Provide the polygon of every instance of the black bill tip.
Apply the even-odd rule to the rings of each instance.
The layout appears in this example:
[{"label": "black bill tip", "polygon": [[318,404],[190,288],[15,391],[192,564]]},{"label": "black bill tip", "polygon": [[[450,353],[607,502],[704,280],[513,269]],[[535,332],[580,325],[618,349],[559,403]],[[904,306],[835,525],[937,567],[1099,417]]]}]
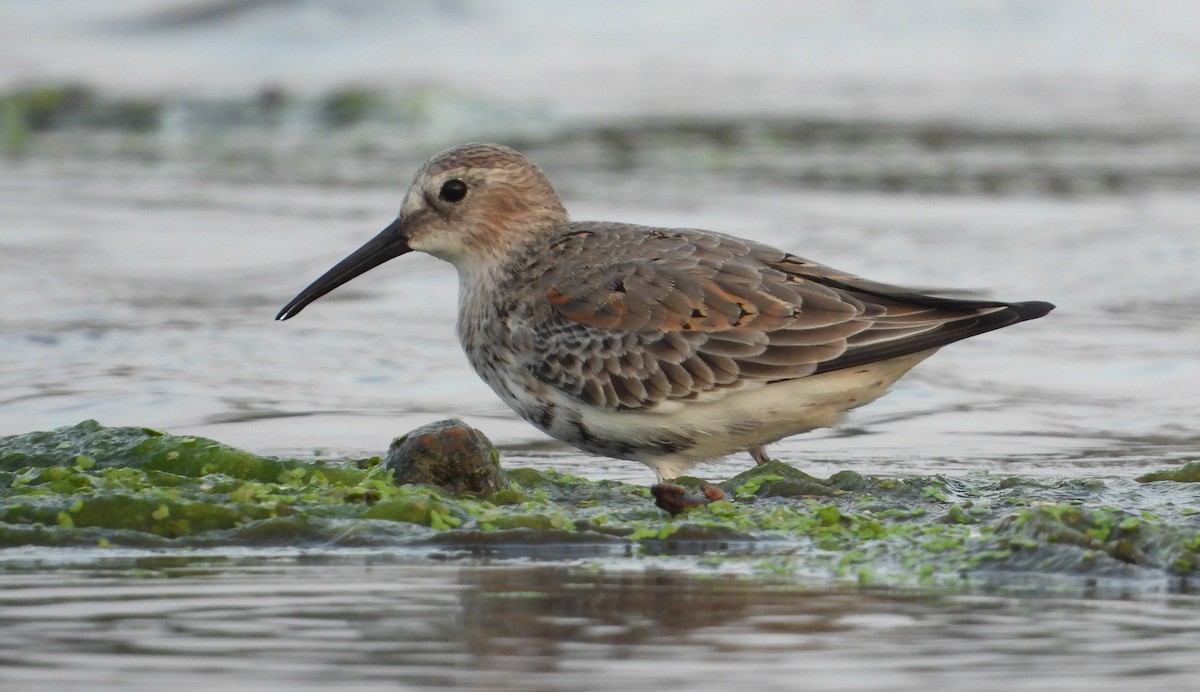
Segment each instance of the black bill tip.
[{"label": "black bill tip", "polygon": [[400,219],[397,219],[376,236],[333,267],[303,290],[281,309],[274,319],[283,321],[295,316],[311,303],[338,287],[375,267],[410,251]]}]

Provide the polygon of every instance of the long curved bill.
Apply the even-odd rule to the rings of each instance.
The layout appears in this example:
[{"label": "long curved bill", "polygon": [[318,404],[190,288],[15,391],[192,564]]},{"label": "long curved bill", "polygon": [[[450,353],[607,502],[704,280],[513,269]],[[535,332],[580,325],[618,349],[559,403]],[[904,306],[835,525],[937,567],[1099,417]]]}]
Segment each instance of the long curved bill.
[{"label": "long curved bill", "polygon": [[295,316],[307,305],[358,276],[392,259],[410,251],[401,220],[398,218],[372,239],[337,264],[303,290],[285,306],[276,316],[276,320],[285,320]]}]

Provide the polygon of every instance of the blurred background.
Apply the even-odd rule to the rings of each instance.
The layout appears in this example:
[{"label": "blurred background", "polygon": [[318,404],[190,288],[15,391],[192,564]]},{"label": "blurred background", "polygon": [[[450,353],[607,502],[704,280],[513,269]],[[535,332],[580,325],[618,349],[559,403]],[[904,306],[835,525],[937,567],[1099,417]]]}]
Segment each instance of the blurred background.
[{"label": "blurred background", "polygon": [[[37,82],[75,81],[125,96],[240,98],[268,89],[311,98],[356,85],[401,96],[458,102],[466,111],[505,105],[551,118],[648,114],[897,117],[965,117],[992,122],[1122,121],[1136,114],[1162,124],[1196,118],[1198,40],[1193,28],[1200,12],[1191,2],[1136,3],[1118,0],[986,0],[883,3],[867,0],[641,2],[617,0],[564,7],[542,0],[503,2],[472,0],[389,2],[382,0],[115,0],[111,2],[10,0],[0,7],[3,79],[6,88]],[[495,113],[482,121],[497,126]]]},{"label": "blurred background", "polygon": [[[1053,559],[1055,543],[930,591],[873,587],[825,567],[844,557],[796,536],[737,546],[619,544],[608,552],[568,546],[437,543],[422,525],[282,513],[269,530],[141,549],[126,534],[48,527],[31,546],[8,534],[0,558],[0,666],[5,688],[174,689],[250,688],[729,689],[751,682],[756,689],[1184,689],[1196,681],[1194,569],[1194,484],[1134,482],[1135,476],[1200,458],[1200,3],[1105,0],[686,0],[589,2],[449,0],[0,0],[0,436],[68,426],[87,419],[209,437],[262,454],[333,459],[381,454],[393,436],[447,415],[464,418],[501,445],[504,466],[546,468],[646,485],[654,476],[642,465],[587,456],[548,440],[505,408],[470,369],[454,338],[457,283],[452,267],[415,253],[370,272],[281,324],[273,316],[299,290],[391,221],[419,164],[461,141],[495,140],[520,149],[548,173],[575,218],[703,228],[749,237],[878,281],[1058,304],[1048,317],[947,347],[842,426],[779,442],[771,455],[822,478],[842,469],[889,479],[919,474],[951,494],[955,509],[996,507],[1005,530],[1009,492],[1114,517],[1144,545],[1184,544],[1183,559],[1151,569],[1120,563],[1097,575],[1091,532]],[[877,572],[906,585],[922,575],[886,550]],[[696,470],[713,481],[744,471],[750,460],[734,457]],[[9,473],[12,511],[40,500]],[[309,523],[337,536],[330,545],[305,538]],[[101,546],[61,547],[63,534]],[[931,536],[947,519],[928,515]]]},{"label": "blurred background", "polygon": [[89,419],[208,435],[261,452],[349,454],[380,451],[390,437],[436,417],[456,414],[481,427],[523,463],[550,463],[645,482],[649,471],[557,450],[503,407],[467,367],[453,332],[456,282],[451,268],[421,255],[375,270],[287,323],[272,322],[275,311],[302,287],[389,222],[414,171],[426,157],[461,141],[495,140],[520,148],[548,172],[575,217],[706,228],[762,240],[852,272],[895,283],[976,290],[1001,299],[1050,299],[1061,307],[1047,319],[950,347],[843,429],[783,443],[779,455],[822,472],[878,464],[902,473],[1011,464],[1037,473],[1046,458],[1122,475],[1161,456],[1129,452],[1158,444],[1165,454],[1194,454],[1200,354],[1200,231],[1200,6],[1186,2],[1143,3],[1091,0],[636,2],[386,2],[382,0],[126,0],[109,2],[9,0],[0,4],[0,88],[3,92],[0,218],[0,434],[45,429]]}]

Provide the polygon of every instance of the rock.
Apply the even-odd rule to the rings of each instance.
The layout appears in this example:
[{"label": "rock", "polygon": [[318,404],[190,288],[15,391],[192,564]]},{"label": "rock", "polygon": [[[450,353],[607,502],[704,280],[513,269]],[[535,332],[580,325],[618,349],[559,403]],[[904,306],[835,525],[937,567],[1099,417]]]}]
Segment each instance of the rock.
[{"label": "rock", "polygon": [[484,434],[456,419],[446,419],[422,426],[394,440],[389,447],[385,462],[386,467],[394,471],[394,479],[397,484],[422,484],[440,487],[451,494],[465,493],[490,494],[506,486],[499,462],[499,454]]},{"label": "rock", "polygon": [[741,488],[758,497],[784,497],[833,496],[842,494],[841,490],[780,461],[772,461],[765,464],[755,466],[723,483],[725,489],[731,491]]}]

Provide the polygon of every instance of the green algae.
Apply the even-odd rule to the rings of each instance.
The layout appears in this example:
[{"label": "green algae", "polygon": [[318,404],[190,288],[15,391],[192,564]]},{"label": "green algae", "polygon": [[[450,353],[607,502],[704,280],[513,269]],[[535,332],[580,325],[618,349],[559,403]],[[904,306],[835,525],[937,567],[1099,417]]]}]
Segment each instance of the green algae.
[{"label": "green algae", "polygon": [[[508,487],[487,496],[457,495],[423,485],[397,485],[378,458],[350,461],[280,459],[260,456],[203,438],[177,436],[146,428],[110,428],[88,420],[72,427],[0,438],[0,546],[88,546],[169,549],[230,546],[384,546],[514,553],[522,546],[574,546],[600,556],[695,555],[708,567],[736,568],[766,575],[817,574],[872,584],[952,583],[974,575],[1045,574],[1137,578],[1152,574],[1182,577],[1200,570],[1200,515],[1193,510],[1188,486],[1168,479],[1151,484],[989,477],[871,478],[845,470],[823,481],[779,462],[756,467],[720,485],[728,497],[671,517],[654,507],[648,488],[526,468],[505,471]],[[699,485],[699,479],[680,479],[683,485]]]},{"label": "green algae", "polygon": [[373,90],[355,87],[346,87],[332,92],[324,96],[319,104],[323,122],[332,127],[347,127],[362,122],[381,109],[385,102],[383,95]]},{"label": "green algae", "polygon": [[1184,483],[1192,483],[1200,481],[1200,460],[1187,463],[1180,467],[1175,469],[1167,469],[1148,473],[1138,477],[1137,480],[1143,483],[1148,483],[1162,481],[1168,481]]},{"label": "green algae", "polygon": [[[361,183],[365,178],[392,181],[397,154],[409,155],[413,141],[427,149],[445,144],[445,114],[479,128],[536,158],[542,153],[584,152],[614,172],[648,169],[678,174],[718,174],[724,179],[766,179],[790,189],[982,196],[1041,195],[1056,197],[1124,194],[1157,188],[1194,190],[1200,171],[1192,162],[1193,138],[1186,128],[1053,127],[1035,124],[1002,126],[935,119],[843,119],[814,116],[774,117],[664,115],[592,122],[561,117],[534,103],[489,104],[451,90],[419,86],[398,94],[349,84],[305,96],[268,86],[255,93],[220,98],[161,96],[130,98],[109,94],[85,84],[52,81],[14,87],[0,93],[0,153],[12,156],[111,155],[158,161],[182,156],[191,165],[219,168],[223,178],[252,176],[259,181],[265,170],[294,181]],[[291,143],[297,122],[317,133],[303,144],[301,161]],[[348,147],[354,151],[356,167],[337,166]],[[1013,152],[1029,159],[1022,166],[1011,165]],[[1121,156],[1095,156],[1097,150],[1121,152]]]},{"label": "green algae", "polygon": [[157,130],[161,123],[162,104],[159,100],[102,97],[85,85],[72,83],[46,83],[16,89],[6,93],[0,93],[0,104],[4,112],[6,150],[10,153],[24,153],[29,133],[41,133],[71,127],[81,127],[114,130],[145,134]]}]

